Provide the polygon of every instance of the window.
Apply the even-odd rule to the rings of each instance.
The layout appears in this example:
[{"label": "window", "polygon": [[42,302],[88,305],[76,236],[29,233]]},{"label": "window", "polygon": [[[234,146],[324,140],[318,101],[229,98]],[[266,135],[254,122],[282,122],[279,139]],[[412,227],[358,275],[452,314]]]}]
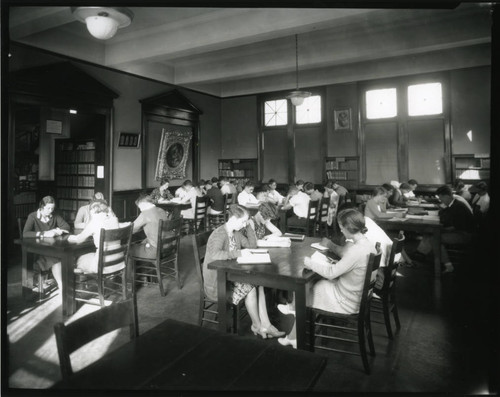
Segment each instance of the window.
[{"label": "window", "polygon": [[396,88],[389,88],[387,89],[383,89],[371,90],[366,92],[366,117],[369,119],[373,119],[388,118],[397,116],[397,99]]},{"label": "window", "polygon": [[409,116],[435,115],[443,113],[442,94],[441,83],[428,83],[408,86],[408,112]]},{"label": "window", "polygon": [[312,96],[305,99],[302,105],[296,107],[296,124],[308,124],[317,123],[321,122],[321,96],[317,95],[318,96]]},{"label": "window", "polygon": [[265,101],[264,108],[264,124],[266,127],[275,126],[280,126],[287,125],[287,99],[278,99],[280,100]]}]

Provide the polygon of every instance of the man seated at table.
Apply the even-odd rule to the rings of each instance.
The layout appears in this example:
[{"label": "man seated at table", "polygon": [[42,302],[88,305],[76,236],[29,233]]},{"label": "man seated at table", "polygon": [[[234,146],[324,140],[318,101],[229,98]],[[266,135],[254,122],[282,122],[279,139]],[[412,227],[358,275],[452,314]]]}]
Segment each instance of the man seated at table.
[{"label": "man seated at table", "polygon": [[264,184],[261,186],[260,187],[255,195],[259,203],[269,202],[269,195],[270,189],[268,185],[266,184]]},{"label": "man seated at table", "polygon": [[407,183],[403,183],[397,187],[393,185],[395,187],[393,195],[389,200],[390,204],[394,206],[402,206],[406,205],[406,201],[408,200],[405,194],[409,192],[411,188],[410,187]]},{"label": "man seated at table", "polygon": [[[205,186],[206,191],[206,195],[210,201],[210,206],[208,210],[208,214],[215,215],[221,214],[224,210],[224,197],[221,191],[214,182],[214,178],[212,178],[212,181],[207,180]],[[218,180],[215,178],[215,182]]]},{"label": "man seated at table", "polygon": [[474,186],[471,190],[476,193],[472,201],[472,205],[474,213],[484,215],[488,213],[489,209],[490,201],[490,197],[488,193],[488,187],[485,182],[481,181]]},{"label": "man seated at table", "polygon": [[310,198],[307,194],[300,190],[295,186],[291,186],[289,190],[288,194],[284,201],[282,209],[284,210],[293,209],[293,214],[287,214],[287,226],[305,226],[307,222],[307,218],[309,206]]},{"label": "man seated at table", "polygon": [[284,196],[283,196],[276,190],[277,186],[277,184],[276,180],[272,179],[270,179],[268,183],[268,185],[270,189],[268,193],[268,197],[269,201],[277,205],[282,204],[284,200]]},{"label": "man seated at table", "polygon": [[295,185],[300,191],[304,191],[304,183],[306,183],[302,180],[300,179],[296,181]]},{"label": "man seated at table", "polygon": [[463,197],[466,201],[470,203],[472,199],[472,196],[469,190],[466,186],[462,180],[458,179],[457,178],[454,189],[456,195]]},{"label": "man seated at table", "polygon": [[387,205],[387,191],[382,187],[376,187],[373,192],[372,198],[367,201],[364,212],[365,216],[375,220],[378,219],[387,219],[395,217],[404,217],[404,212],[398,212],[388,213],[386,205]]},{"label": "man seated at table", "polygon": [[239,194],[237,200],[239,205],[245,206],[250,205],[257,205],[260,203],[257,199],[253,194],[254,188],[254,183],[251,181],[247,181],[245,184],[243,191]]},{"label": "man seated at table", "polygon": [[152,199],[154,204],[167,202],[173,199],[174,197],[171,193],[168,188],[169,186],[169,179],[167,178],[162,178],[160,184],[160,186],[156,188],[151,192],[150,196]]},{"label": "man seated at table", "polygon": [[[469,244],[471,241],[474,228],[474,219],[472,214],[464,204],[454,198],[451,188],[445,185],[437,189],[436,194],[441,202],[445,207],[439,211],[440,222],[443,226],[441,234],[441,260],[444,264],[444,273],[453,272],[454,268],[451,262],[447,251],[445,245],[450,244],[456,245]],[[432,251],[431,236],[424,236],[417,249],[418,253],[426,255]]]},{"label": "man seated at table", "polygon": [[179,203],[182,204],[191,203],[191,208],[183,210],[181,212],[182,217],[188,219],[194,219],[194,210],[196,203],[197,192],[193,185],[193,184],[190,180],[186,180],[175,192],[175,196],[180,199]]},{"label": "man seated at table", "polygon": [[320,201],[323,196],[323,194],[316,189],[315,189],[313,184],[310,182],[308,182],[304,184],[304,192],[310,197],[310,201]]},{"label": "man seated at table", "polygon": [[407,184],[409,186],[409,190],[406,192],[404,194],[405,197],[410,200],[412,199],[416,199],[414,192],[416,189],[418,185],[418,182],[414,179],[410,179]]},{"label": "man seated at table", "polygon": [[[333,182],[332,186],[335,191],[339,197],[343,197],[345,200],[345,196],[348,194],[348,190],[344,187],[340,185],[337,181],[331,181]],[[345,201],[344,199],[343,201]]]},{"label": "man seated at table", "polygon": [[134,257],[149,259],[153,259],[156,257],[158,230],[159,220],[168,221],[168,213],[161,208],[155,206],[151,197],[145,194],[141,194],[135,202],[135,203],[141,212],[134,222],[133,232],[135,233],[143,229],[147,239],[131,245],[130,250],[130,255]]}]

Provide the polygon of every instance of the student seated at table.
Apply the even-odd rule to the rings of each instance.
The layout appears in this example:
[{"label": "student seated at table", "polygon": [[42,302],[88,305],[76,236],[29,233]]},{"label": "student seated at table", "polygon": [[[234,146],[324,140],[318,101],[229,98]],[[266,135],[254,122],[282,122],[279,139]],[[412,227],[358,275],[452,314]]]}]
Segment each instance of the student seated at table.
[{"label": "student seated at table", "polygon": [[232,193],[235,198],[243,189],[243,188],[241,180],[237,181],[234,179],[230,179],[228,185],[231,195]]},{"label": "student seated at table", "polygon": [[386,191],[386,197],[387,199],[386,204],[386,208],[390,208],[394,206],[390,203],[390,201],[392,196],[393,196],[395,188],[392,185],[388,183],[384,183],[382,186]]},{"label": "student seated at table", "polygon": [[245,184],[243,191],[240,191],[242,192],[238,194],[237,200],[239,205],[245,206],[250,205],[257,205],[260,203],[259,202],[253,193],[255,187],[253,182],[248,180]]},{"label": "student seated at table", "polygon": [[300,179],[296,181],[295,185],[300,191],[304,191],[304,183],[306,183],[302,180]]},{"label": "student seated at table", "polygon": [[457,179],[454,188],[456,196],[457,195],[463,197],[466,201],[470,203],[472,199],[472,196],[470,192],[466,187],[463,181],[459,179]]},{"label": "student seated at table", "polygon": [[394,206],[401,206],[406,205],[406,201],[409,200],[404,195],[410,191],[410,187],[407,183],[403,183],[397,187],[393,185],[395,187],[394,192],[392,196],[389,200],[390,204]]},{"label": "student seated at table", "polygon": [[135,220],[133,224],[133,232],[135,233],[143,229],[146,237],[142,242],[133,243],[130,247],[130,255],[141,258],[149,259],[153,259],[156,257],[157,245],[157,237],[159,220],[168,221],[168,213],[161,208],[155,206],[151,197],[145,194],[141,194],[135,202],[135,203],[141,212]]},{"label": "student seated at table", "polygon": [[323,193],[319,192],[318,190],[314,188],[314,185],[310,182],[308,182],[304,184],[304,192],[309,195],[311,201],[319,201],[323,197]]},{"label": "student seated at table", "polygon": [[414,192],[416,189],[418,185],[418,182],[414,179],[410,179],[407,184],[409,186],[409,190],[403,194],[408,199],[416,199]]},{"label": "student seated at table", "polygon": [[[28,215],[23,231],[23,238],[49,238],[61,235],[65,233],[69,233],[70,227],[68,223],[59,215],[55,212],[55,199],[51,196],[45,196],[40,201],[38,210]],[[50,269],[59,287],[61,285],[62,279],[60,259],[51,257],[41,256],[37,256],[36,263],[43,272]]]},{"label": "student seated at table", "polygon": [[[67,238],[69,242],[82,243],[88,238],[92,236],[95,245],[98,250],[99,245],[100,235],[101,229],[115,229],[119,228],[119,222],[116,216],[111,212],[109,207],[105,201],[99,199],[90,205],[91,220],[79,235],[71,235]],[[98,257],[99,253],[97,251],[84,254],[77,258],[76,267],[79,271],[87,273],[96,273],[98,269]],[[120,246],[120,242],[107,242],[107,248],[111,249]],[[110,267],[109,271],[115,271],[115,267]],[[118,264],[116,270],[124,264]]]},{"label": "student seated at table", "polygon": [[83,229],[90,221],[90,206],[94,201],[99,200],[105,200],[104,195],[100,192],[96,192],[91,199],[87,205],[81,206],[78,210],[77,214],[74,221],[74,229]]},{"label": "student seated at table", "polygon": [[309,206],[310,198],[307,194],[300,190],[295,186],[291,186],[289,190],[288,194],[284,201],[282,209],[284,210],[293,209],[293,214],[287,214],[287,222],[288,226],[305,226],[307,222],[307,217]]},{"label": "student seated at table", "polygon": [[270,189],[268,193],[268,200],[273,203],[277,205],[282,204],[284,200],[284,196],[283,196],[275,189],[277,188],[277,184],[276,180],[272,179],[268,180],[268,185]]},{"label": "student seated at table", "polygon": [[250,217],[249,222],[253,229],[256,235],[257,239],[263,239],[266,235],[281,236],[282,234],[281,230],[276,227],[272,222],[272,220],[278,218],[278,209],[276,205],[272,203],[268,202],[264,202],[259,205],[258,210],[256,214]]},{"label": "student seated at table", "polygon": [[489,210],[490,202],[490,197],[488,193],[488,187],[485,182],[481,181],[476,184],[471,190],[476,193],[472,201],[473,212],[476,214],[479,214],[483,216],[487,214]]},{"label": "student seated at table", "polygon": [[151,192],[150,196],[152,199],[154,204],[167,202],[173,199],[174,197],[168,188],[169,186],[169,179],[167,178],[162,178],[160,184],[160,186],[156,188]]},{"label": "student seated at table", "polygon": [[[335,313],[352,314],[359,312],[361,298],[369,255],[376,252],[375,246],[366,236],[367,229],[364,216],[355,209],[345,209],[338,214],[338,220],[341,231],[352,243],[343,250],[341,259],[336,263],[323,262],[313,260],[309,257],[304,258],[304,268],[313,270],[324,278],[312,285],[306,293],[306,306]],[[294,322],[292,330],[286,337],[277,339],[281,345],[290,345],[296,349],[296,327]],[[290,310],[289,305],[278,305],[278,309],[285,314],[295,314],[294,309]]]},{"label": "student seated at table", "polygon": [[378,219],[386,219],[396,217],[404,217],[404,212],[387,213],[387,191],[382,187],[376,187],[373,192],[372,197],[367,202],[365,208],[365,216],[375,220]]},{"label": "student seated at table", "polygon": [[[243,208],[233,203],[229,208],[229,217],[226,223],[213,231],[207,242],[207,247],[203,267],[204,290],[208,298],[214,301],[218,300],[217,279],[217,270],[208,269],[208,264],[217,260],[229,260],[250,254],[249,248],[255,248],[257,239],[254,230],[248,221],[249,217],[248,212]],[[271,324],[267,311],[264,289],[261,285],[258,289],[253,285],[237,282],[229,282],[230,286],[227,294],[229,302],[236,305],[245,298],[245,305],[252,322],[251,329],[255,335],[260,335],[263,339],[282,336],[285,332],[280,332]],[[241,232],[245,229],[246,236]]]},{"label": "student seated at table", "polygon": [[329,199],[329,204],[327,216],[327,225],[330,226],[334,225],[336,222],[336,215],[339,209],[339,205],[341,196],[337,193],[334,187],[336,182],[330,180],[324,185],[324,190],[323,197]]},{"label": "student seated at table", "polygon": [[333,180],[332,182],[332,186],[335,191],[339,197],[344,197],[348,194],[348,190],[344,187],[340,185],[337,181]]},{"label": "student seated at table", "polygon": [[[460,244],[470,244],[474,227],[474,220],[473,216],[464,203],[459,201],[454,198],[451,188],[445,185],[438,188],[436,192],[441,202],[444,206],[439,212],[440,223],[444,226],[441,233],[441,260],[444,265],[444,273],[453,272],[454,268],[444,244],[462,245]],[[426,255],[432,251],[431,236],[424,236],[417,248],[418,253]]]},{"label": "student seated at table", "polygon": [[194,210],[196,203],[197,192],[193,185],[193,184],[190,180],[186,180],[175,192],[175,196],[180,199],[180,204],[191,203],[191,208],[180,211],[183,218],[190,219],[194,219]]},{"label": "student seated at table", "polygon": [[232,194],[229,186],[229,182],[228,178],[224,177],[220,177],[219,180],[219,187],[221,191],[222,194],[225,195]]},{"label": "student seated at table", "polygon": [[206,187],[206,181],[202,179],[194,186],[194,187],[196,191],[196,195],[199,197],[204,197],[206,194],[206,190],[205,185]]},{"label": "student seated at table", "polygon": [[260,203],[267,202],[269,201],[269,195],[270,189],[268,185],[267,184],[263,184],[258,190],[255,196]]},{"label": "student seated at table", "polygon": [[221,191],[217,185],[217,178],[212,178],[212,181],[207,180],[205,184],[206,195],[210,202],[210,206],[207,213],[214,215],[221,214],[224,210],[224,197]]}]

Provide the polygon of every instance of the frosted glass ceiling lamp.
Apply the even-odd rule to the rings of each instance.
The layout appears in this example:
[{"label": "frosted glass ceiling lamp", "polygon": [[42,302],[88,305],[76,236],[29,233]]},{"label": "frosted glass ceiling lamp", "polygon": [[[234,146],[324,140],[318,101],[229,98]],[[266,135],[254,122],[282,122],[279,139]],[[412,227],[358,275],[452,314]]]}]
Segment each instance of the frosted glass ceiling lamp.
[{"label": "frosted glass ceiling lamp", "polygon": [[106,40],[112,38],[116,33],[118,29],[129,26],[134,16],[132,11],[123,7],[72,7],[71,10],[76,19],[82,22],[86,23],[88,30],[93,37],[102,40]]},{"label": "frosted glass ceiling lamp", "polygon": [[311,96],[311,92],[303,91],[299,90],[299,82],[298,53],[298,36],[296,33],[295,37],[296,61],[296,90],[290,92],[288,96],[286,98],[291,100],[292,104],[295,106],[299,106],[303,103],[305,98]]}]

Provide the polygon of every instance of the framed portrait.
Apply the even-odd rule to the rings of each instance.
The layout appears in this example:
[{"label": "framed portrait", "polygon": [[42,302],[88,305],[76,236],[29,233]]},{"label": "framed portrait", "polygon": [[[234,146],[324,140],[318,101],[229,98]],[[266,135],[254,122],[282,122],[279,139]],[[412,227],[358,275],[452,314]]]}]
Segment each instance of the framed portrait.
[{"label": "framed portrait", "polygon": [[192,132],[186,131],[167,131],[163,128],[162,132],[158,154],[155,176],[155,180],[161,180],[162,178],[179,179],[185,178],[185,169],[189,154],[189,147],[192,136]]},{"label": "framed portrait", "polygon": [[123,148],[139,148],[140,144],[140,133],[131,133],[121,132],[119,138],[118,147]]},{"label": "framed portrait", "polygon": [[352,131],[352,125],[351,108],[340,108],[338,109],[334,109],[334,129],[337,131]]}]

